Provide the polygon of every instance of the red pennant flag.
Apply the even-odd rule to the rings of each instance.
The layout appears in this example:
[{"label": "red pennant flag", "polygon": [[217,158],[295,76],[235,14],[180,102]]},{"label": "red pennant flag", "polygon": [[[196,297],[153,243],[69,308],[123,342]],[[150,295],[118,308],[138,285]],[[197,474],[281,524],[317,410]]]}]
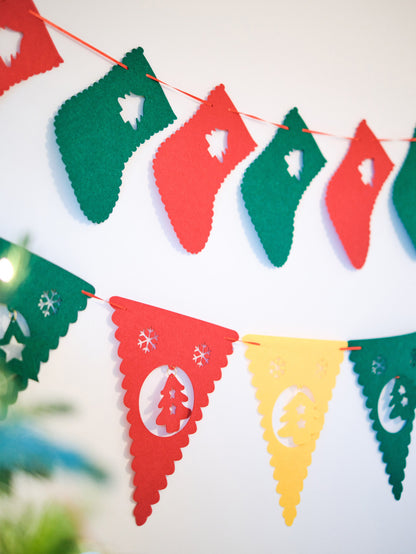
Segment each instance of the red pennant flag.
[{"label": "red pennant flag", "polygon": [[344,159],[328,185],[326,196],[326,203],[330,217],[349,258],[354,267],[358,269],[364,265],[368,251],[370,239],[370,219],[376,199],[384,183],[394,166],[378,140],[367,125],[364,119],[358,127],[349,149]]},{"label": "red pennant flag", "polygon": [[221,379],[221,369],[227,365],[227,356],[233,352],[232,342],[238,340],[238,335],[235,331],[172,312],[119,297],[111,297],[110,302],[115,311],[111,317],[118,328],[114,335],[120,343],[118,354],[122,360],[120,369],[124,377],[122,386],[125,391],[124,404],[128,410],[127,419],[130,425],[131,448],[135,506],[134,513],[137,525],[143,525],[152,511],[152,507],[159,499],[159,491],[167,486],[166,476],[174,473],[174,462],[182,457],[181,449],[189,443],[189,435],[196,433],[196,422],[202,418],[202,408],[208,405],[208,394],[214,390],[214,381]]},{"label": "red pennant flag", "polygon": [[56,49],[43,22],[28,11],[38,12],[32,0],[0,0],[0,33],[5,39],[0,41],[0,96],[13,85],[34,75],[45,72],[57,66],[63,61]]},{"label": "red pennant flag", "polygon": [[192,118],[162,143],[157,152],[153,164],[156,183],[167,212],[176,234],[183,247],[189,252],[196,253],[203,249],[208,239],[212,224],[214,200],[224,178],[257,146],[225,91],[224,85],[218,85],[211,93]]}]

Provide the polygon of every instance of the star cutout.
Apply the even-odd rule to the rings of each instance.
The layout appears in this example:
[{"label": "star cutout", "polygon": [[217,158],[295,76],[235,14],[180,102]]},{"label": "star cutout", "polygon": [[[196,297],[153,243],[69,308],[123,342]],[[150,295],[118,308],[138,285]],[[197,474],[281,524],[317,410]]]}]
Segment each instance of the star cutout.
[{"label": "star cutout", "polygon": [[22,360],[22,352],[26,345],[18,342],[13,335],[10,339],[9,344],[1,345],[0,344],[0,348],[5,352],[6,356],[6,363],[13,359]]}]

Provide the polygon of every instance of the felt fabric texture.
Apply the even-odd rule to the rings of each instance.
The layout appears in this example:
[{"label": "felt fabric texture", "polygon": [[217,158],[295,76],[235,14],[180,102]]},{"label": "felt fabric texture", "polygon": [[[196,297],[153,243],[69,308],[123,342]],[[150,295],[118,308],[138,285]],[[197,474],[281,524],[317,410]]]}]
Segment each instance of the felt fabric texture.
[{"label": "felt fabric texture", "polygon": [[[122,173],[126,163],[135,150],[144,142],[176,119],[159,83],[147,77],[154,74],[143,53],[143,49],[138,47],[124,56],[122,62],[128,66],[128,70],[116,65],[101,79],[65,102],[59,110],[54,120],[56,139],[72,186],[81,208],[87,218],[96,224],[105,221],[110,215],[119,197]],[[143,114],[138,114],[134,122],[123,120],[123,101],[130,95],[143,98]]]},{"label": "felt fabric texture", "polygon": [[[182,450],[189,442],[190,435],[196,432],[196,424],[202,417],[202,408],[208,405],[208,394],[214,390],[215,382],[221,378],[221,369],[227,365],[227,356],[233,352],[233,341],[238,340],[238,334],[234,331],[180,314],[119,297],[111,297],[110,302],[114,309],[112,318],[117,328],[115,336],[120,343],[118,353],[121,360],[120,370],[123,375],[124,403],[128,411],[129,434],[132,441],[130,450],[134,489],[133,497],[136,504],[134,514],[137,525],[143,525],[152,512],[152,505],[159,501],[159,491],[167,486],[166,476],[174,472],[175,462],[182,457]],[[164,387],[170,372],[181,374],[188,382],[185,397],[193,395],[193,403],[185,405],[189,410],[179,429],[161,433],[156,422],[163,409]],[[149,390],[146,385],[159,370],[164,375],[162,382]],[[153,405],[145,409],[143,403],[150,396],[153,400]],[[186,404],[185,398],[181,397],[181,403]]]},{"label": "felt fabric texture", "polygon": [[86,309],[87,297],[80,291],[84,290],[94,294],[94,287],[63,269],[21,247],[0,238],[0,260],[7,259],[14,269],[14,276],[8,281],[0,281],[0,371],[4,380],[13,375],[20,376],[12,378],[3,396],[4,403],[15,400],[17,391],[26,387],[28,379],[38,380],[40,364],[48,360],[50,350],[58,348],[59,338],[65,336],[71,323],[77,321],[78,311]]},{"label": "felt fabric texture", "polygon": [[[376,199],[386,179],[393,168],[393,164],[382,147],[380,142],[369,128],[364,119],[359,125],[345,157],[341,164],[331,179],[327,188],[326,197],[326,203],[329,215],[344,248],[354,268],[360,269],[364,264],[368,253],[370,241],[370,220]],[[370,183],[364,183],[358,167],[368,158],[373,161],[374,174]]]},{"label": "felt fabric texture", "polygon": [[[399,217],[403,224],[414,247],[416,248],[416,212],[415,208],[416,204],[416,142],[410,142],[408,152],[396,178],[393,185],[393,203]],[[416,139],[416,128],[412,137]]]},{"label": "felt fabric texture", "polygon": [[[154,159],[153,166],[156,183],[163,203],[178,239],[184,248],[191,253],[198,253],[203,249],[209,237],[212,226],[214,199],[225,177],[254,149],[256,145],[226,92],[222,84],[211,91],[206,100],[199,108],[193,117],[161,144]],[[210,135],[217,131],[227,132],[227,146],[220,156],[213,155],[210,145]]]},{"label": "felt fabric texture", "polygon": [[10,53],[9,64],[2,57],[0,51],[0,96],[12,86],[34,75],[48,71],[63,62],[52,41],[44,23],[28,11],[39,12],[32,0],[2,0],[0,6],[0,33],[5,30],[17,32],[22,34],[19,51]]},{"label": "felt fabric texture", "polygon": [[262,416],[261,425],[264,429],[263,437],[268,444],[267,449],[271,456],[270,464],[274,467],[273,477],[278,482],[276,490],[280,497],[279,503],[283,508],[283,516],[287,525],[292,525],[297,513],[297,507],[316,443],[324,423],[324,419],[344,354],[341,349],[347,346],[347,342],[289,338],[258,335],[245,335],[241,341],[248,343],[246,356],[250,362],[249,369],[253,375],[252,383],[256,390],[256,397],[259,401],[258,411]]},{"label": "felt fabric texture", "polygon": [[[289,130],[278,128],[272,140],[246,170],[244,174],[241,186],[241,190],[245,205],[264,249],[271,263],[276,267],[280,267],[284,265],[289,255],[293,239],[295,213],[305,191],[309,185],[326,163],[325,159],[311,134],[302,131],[307,128],[305,123],[299,114],[296,107],[287,114],[283,123]],[[302,152],[302,165],[298,176],[289,174],[287,159],[290,154],[295,151]]]},{"label": "felt fabric texture", "polygon": [[416,401],[416,332],[400,336],[362,340],[353,340],[348,342],[348,346],[360,346],[361,350],[352,351],[349,356],[365,399],[365,405],[369,412],[372,427],[375,432],[379,447],[395,500],[399,500],[402,494],[406,463],[415,413]]}]

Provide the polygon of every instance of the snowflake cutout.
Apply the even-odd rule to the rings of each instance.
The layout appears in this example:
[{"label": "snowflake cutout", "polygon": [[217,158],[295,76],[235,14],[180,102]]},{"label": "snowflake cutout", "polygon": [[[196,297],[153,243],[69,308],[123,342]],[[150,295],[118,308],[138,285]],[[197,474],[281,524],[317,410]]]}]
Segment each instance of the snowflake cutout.
[{"label": "snowflake cutout", "polygon": [[44,291],[41,295],[38,304],[38,306],[44,316],[47,317],[51,315],[56,314],[58,311],[62,301],[56,290],[52,290],[48,291]]},{"label": "snowflake cutout", "polygon": [[206,344],[201,344],[203,345],[196,346],[194,347],[193,360],[195,362],[197,366],[201,367],[204,365],[208,364],[209,360],[209,357],[211,352]]},{"label": "snowflake cutout", "polygon": [[148,328],[140,331],[139,336],[137,343],[140,349],[141,349],[146,353],[156,349],[156,345],[158,340],[158,336],[152,328]]},{"label": "snowflake cutout", "polygon": [[285,373],[285,364],[283,360],[279,357],[274,360],[270,362],[269,371],[269,372],[273,377],[277,378],[282,377]]},{"label": "snowflake cutout", "polygon": [[320,379],[322,379],[326,377],[327,373],[328,364],[326,360],[322,359],[317,363],[316,370],[316,377]]},{"label": "snowflake cutout", "polygon": [[383,357],[379,355],[372,361],[372,365],[371,372],[376,375],[380,375],[384,373],[386,369],[385,361]]}]

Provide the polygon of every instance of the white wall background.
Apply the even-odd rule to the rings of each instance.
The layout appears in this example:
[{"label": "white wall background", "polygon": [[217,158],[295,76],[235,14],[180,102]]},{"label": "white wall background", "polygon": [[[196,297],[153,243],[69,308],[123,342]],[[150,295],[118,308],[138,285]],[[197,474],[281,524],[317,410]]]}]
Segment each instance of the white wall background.
[{"label": "white wall background", "polygon": [[[191,256],[181,248],[169,224],[151,175],[151,162],[158,145],[196,111],[198,103],[169,89],[164,89],[178,121],[143,145],[125,166],[119,201],[110,219],[99,225],[91,224],[81,213],[72,191],[54,139],[52,119],[63,102],[108,72],[111,63],[56,31],[49,31],[64,62],[59,68],[16,85],[0,98],[1,237],[16,242],[29,232],[31,250],[93,283],[102,298],[117,294],[234,328],[242,335],[249,333],[345,340],[402,334],[416,330],[416,256],[392,207],[391,186],[408,149],[405,143],[391,142],[384,145],[395,167],[378,198],[373,215],[370,250],[364,269],[357,271],[349,264],[325,212],[324,195],[327,184],[349,146],[343,139],[315,137],[328,163],[308,189],[297,213],[294,243],[288,262],[280,269],[270,266],[253,230],[239,193],[243,171],[275,134],[271,126],[246,119],[247,127],[259,146],[226,180],[216,198],[213,230],[204,252]],[[118,554],[199,553],[293,553],[410,552],[416,537],[416,445],[410,447],[403,497],[398,503],[393,498],[358,387],[348,360],[344,361],[302,493],[297,517],[291,529],[283,521],[242,344],[237,345],[198,428],[145,527],[134,525],[116,341],[109,306],[92,300],[41,370],[40,380],[21,395],[21,402],[56,399],[72,402],[77,408],[76,418],[58,420],[50,429],[55,436],[83,448],[112,473],[112,482],[104,489],[62,477],[46,490],[86,509],[86,536],[94,546]],[[140,44],[157,77],[203,98],[221,81],[238,109],[279,123],[295,105],[309,128],[350,136],[363,117],[378,137],[411,137],[416,122],[414,57],[416,4],[411,0],[352,0],[342,3],[323,0],[212,2],[181,0],[56,1],[36,0],[41,14],[117,58]],[[45,485],[25,483],[20,495],[44,495]]]}]

